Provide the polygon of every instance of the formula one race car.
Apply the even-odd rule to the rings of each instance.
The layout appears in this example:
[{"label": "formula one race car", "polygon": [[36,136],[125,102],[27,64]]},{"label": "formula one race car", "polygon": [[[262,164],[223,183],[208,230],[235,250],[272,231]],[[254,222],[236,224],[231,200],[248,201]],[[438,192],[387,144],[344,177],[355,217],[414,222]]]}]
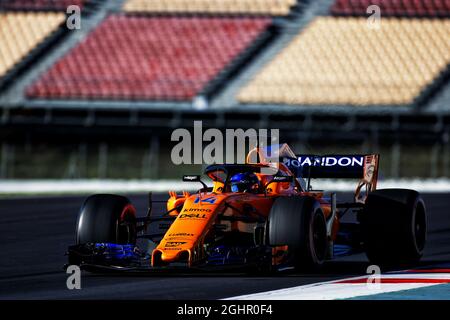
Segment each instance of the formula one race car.
[{"label": "formula one race car", "polygon": [[[69,264],[79,265],[89,270],[171,270],[180,266],[187,270],[241,266],[255,268],[259,270],[316,269],[334,257],[365,252],[371,262],[380,265],[398,266],[416,263],[421,257],[426,241],[427,225],[426,208],[418,192],[404,189],[390,189],[376,190],[379,156],[375,154],[369,155],[331,155],[327,156],[295,155],[287,144],[250,150],[245,164],[216,164],[208,166],[204,172],[212,181],[212,187],[208,187],[197,175],[184,176],[182,180],[202,183],[202,188],[193,194],[169,192],[166,212],[155,216],[152,211],[153,202],[150,195],[148,211],[146,217],[138,217],[134,207],[127,198],[119,195],[98,194],[88,197],[81,209],[76,226],[76,244],[68,248]],[[310,181],[316,178],[359,178],[353,201],[339,203],[335,194],[312,189]]]}]

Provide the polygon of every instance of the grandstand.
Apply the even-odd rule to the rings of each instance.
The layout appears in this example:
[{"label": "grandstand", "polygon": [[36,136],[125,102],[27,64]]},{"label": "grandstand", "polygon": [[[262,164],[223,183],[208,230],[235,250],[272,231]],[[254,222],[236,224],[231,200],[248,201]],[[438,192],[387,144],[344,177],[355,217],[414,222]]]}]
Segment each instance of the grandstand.
[{"label": "grandstand", "polygon": [[296,5],[296,0],[207,0],[177,0],[173,1],[161,0],[127,0],[124,5],[124,11],[128,12],[153,13],[173,13],[184,14],[188,13],[201,14],[223,14],[258,15],[281,16],[288,15],[292,7]]},{"label": "grandstand", "polygon": [[214,79],[233,59],[241,54],[270,24],[270,20],[266,19],[202,18],[142,17],[118,15],[111,15],[78,46],[56,64],[36,83],[27,91],[27,95],[32,98],[78,98],[152,100],[190,100],[204,88],[206,84]]},{"label": "grandstand", "polygon": [[421,0],[417,1],[401,0],[336,0],[330,10],[333,15],[354,16],[362,16],[366,15],[367,8],[372,5],[376,5],[380,7],[383,16],[392,17],[411,17],[448,18],[450,13],[450,2],[445,0],[436,0],[438,1]]},{"label": "grandstand", "polygon": [[0,35],[0,42],[2,45],[0,48],[0,55],[2,58],[0,61],[0,77],[3,76],[17,64],[31,51],[53,33],[65,20],[65,16],[61,13],[41,12],[37,13],[21,12],[14,12],[10,13],[0,13],[0,28],[2,32]]},{"label": "grandstand", "polygon": [[385,19],[381,30],[367,31],[367,22],[365,18],[349,18],[319,17],[310,24],[241,91],[238,98],[242,103],[280,103],[297,105],[308,104],[332,104],[365,106],[376,105],[403,105],[412,104],[415,98],[442,73],[450,62],[450,20],[416,19],[399,19],[393,18]]},{"label": "grandstand", "polygon": [[18,0],[0,0],[0,10],[6,10],[10,11],[14,10],[37,11],[46,11],[44,10],[53,11],[60,11],[65,12],[70,5],[74,5],[78,6],[82,8],[86,0]]},{"label": "grandstand", "polygon": [[[0,98],[2,150],[0,164],[0,176],[4,178],[86,177],[141,178],[174,175],[174,168],[146,169],[168,161],[162,154],[168,154],[171,129],[192,126],[193,120],[203,120],[205,127],[226,128],[281,128],[284,139],[312,152],[346,151],[344,144],[354,151],[382,151],[388,176],[450,176],[450,5],[448,0],[251,0],[16,0],[0,0]],[[83,25],[80,30],[69,30],[65,23],[68,5],[80,5]],[[370,28],[367,11],[368,5],[378,5],[381,10],[380,28]],[[120,171],[129,161],[136,163],[134,170]],[[47,161],[59,164],[45,168]]]}]

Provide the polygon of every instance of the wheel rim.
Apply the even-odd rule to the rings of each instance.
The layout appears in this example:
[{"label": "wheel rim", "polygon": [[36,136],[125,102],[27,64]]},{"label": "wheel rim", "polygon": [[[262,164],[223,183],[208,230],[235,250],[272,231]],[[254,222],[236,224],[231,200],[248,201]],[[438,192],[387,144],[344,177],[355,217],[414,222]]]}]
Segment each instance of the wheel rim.
[{"label": "wheel rim", "polygon": [[325,258],[326,254],[327,241],[326,240],[326,225],[323,216],[320,211],[317,211],[313,218],[312,229],[312,242],[313,252],[318,262],[322,262]]},{"label": "wheel rim", "polygon": [[426,239],[426,216],[424,207],[419,201],[419,203],[416,208],[414,217],[413,226],[414,238],[416,247],[419,253],[422,251],[425,245]]},{"label": "wheel rim", "polygon": [[120,220],[118,223],[117,234],[118,243],[127,244],[134,244],[136,240],[135,220],[134,211],[133,207],[130,206],[125,208],[121,215]]}]

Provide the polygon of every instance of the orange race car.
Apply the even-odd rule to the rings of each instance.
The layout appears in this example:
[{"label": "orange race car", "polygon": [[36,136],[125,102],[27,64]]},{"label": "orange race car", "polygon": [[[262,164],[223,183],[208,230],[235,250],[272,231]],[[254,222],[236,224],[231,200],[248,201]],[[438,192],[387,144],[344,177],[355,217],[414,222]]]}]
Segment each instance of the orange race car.
[{"label": "orange race car", "polygon": [[[181,267],[191,270],[211,267],[217,270],[223,267],[252,267],[260,270],[317,269],[326,261],[338,256],[365,252],[371,262],[381,265],[399,265],[415,263],[420,259],[426,242],[427,219],[425,205],[418,192],[404,189],[390,189],[376,190],[379,156],[375,154],[369,155],[331,155],[327,156],[295,155],[287,144],[275,147],[256,148],[249,153],[246,164],[217,164],[208,166],[204,172],[212,181],[212,186],[207,186],[198,175],[183,176],[183,180],[202,183],[202,188],[193,194],[169,192],[166,212],[161,215],[153,215],[151,195],[146,217],[137,217],[135,208],[125,196],[100,194],[90,196],[82,206],[76,226],[76,244],[68,249],[69,263],[79,265],[88,270],[168,270]],[[336,194],[312,189],[310,181],[317,178],[352,178],[359,179],[353,199],[346,202],[337,202]]]}]

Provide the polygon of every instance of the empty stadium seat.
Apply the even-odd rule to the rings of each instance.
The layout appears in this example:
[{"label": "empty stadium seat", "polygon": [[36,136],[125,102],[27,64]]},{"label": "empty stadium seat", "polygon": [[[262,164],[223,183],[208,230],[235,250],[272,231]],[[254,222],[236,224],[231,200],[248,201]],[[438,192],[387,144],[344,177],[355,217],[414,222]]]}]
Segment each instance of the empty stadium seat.
[{"label": "empty stadium seat", "polygon": [[399,19],[395,18],[383,19],[381,29],[369,29],[365,18],[320,17],[315,20],[257,74],[255,78],[242,89],[238,96],[238,100],[244,103],[321,104],[379,105],[396,104],[408,104],[450,64],[450,19]]},{"label": "empty stadium seat", "polygon": [[273,15],[275,16],[288,14],[292,6],[296,4],[297,0],[127,0],[124,5],[124,10],[130,12],[143,12],[166,13],[192,13],[237,14],[246,14]]},{"label": "empty stadium seat", "polygon": [[0,77],[4,76],[10,69],[20,61],[34,48],[48,36],[64,21],[65,17],[64,13],[36,13],[14,12],[1,12],[0,17]]},{"label": "empty stadium seat", "polygon": [[77,5],[81,7],[87,0],[0,0],[0,9],[9,10],[63,10],[65,11],[68,6],[73,5]]},{"label": "empty stadium seat", "polygon": [[337,15],[355,15],[357,16],[366,15],[367,8],[372,5],[376,5],[380,7],[382,16],[396,16],[403,17],[401,16],[418,17],[450,17],[450,0],[336,0],[331,9],[332,14]]},{"label": "empty stadium seat", "polygon": [[27,91],[27,96],[34,98],[125,99],[166,100],[189,100],[199,92],[213,79],[235,58],[249,46],[271,23],[271,19],[259,18],[153,17],[118,15],[110,16],[82,42],[59,61],[34,84]]}]

